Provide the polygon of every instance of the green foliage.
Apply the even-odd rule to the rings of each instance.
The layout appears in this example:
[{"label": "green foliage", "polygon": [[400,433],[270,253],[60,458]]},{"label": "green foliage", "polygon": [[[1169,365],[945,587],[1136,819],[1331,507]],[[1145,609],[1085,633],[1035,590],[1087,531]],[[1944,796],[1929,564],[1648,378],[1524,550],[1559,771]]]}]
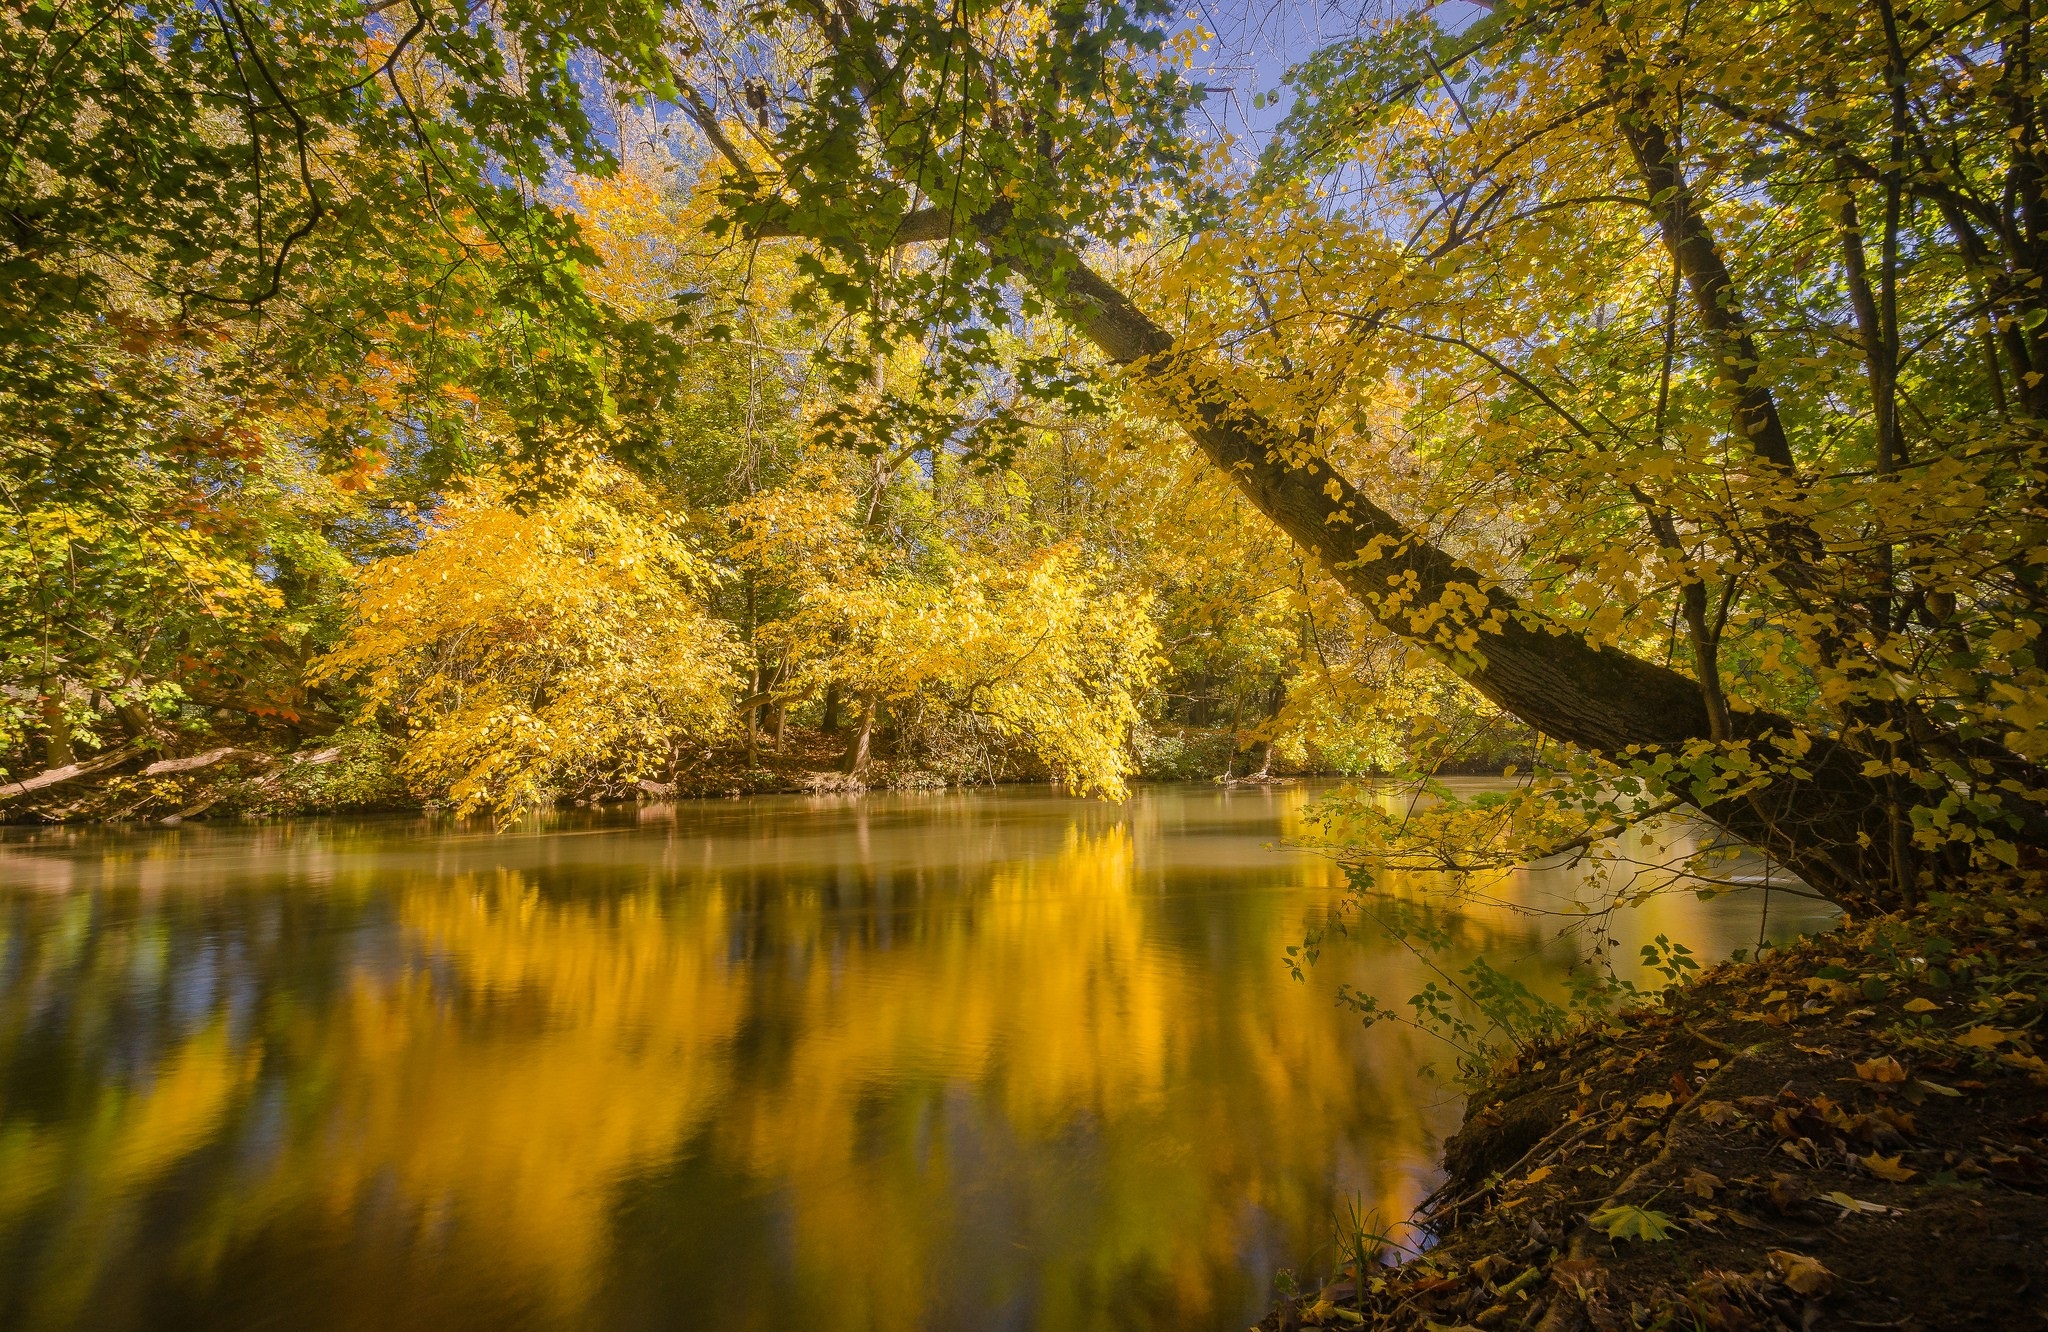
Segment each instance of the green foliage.
[{"label": "green foliage", "polygon": [[349,725],[322,738],[321,747],[339,750],[337,758],[323,764],[296,764],[288,768],[276,800],[277,807],[294,814],[338,814],[413,808],[418,802],[402,776],[403,747],[398,738],[374,726]]}]

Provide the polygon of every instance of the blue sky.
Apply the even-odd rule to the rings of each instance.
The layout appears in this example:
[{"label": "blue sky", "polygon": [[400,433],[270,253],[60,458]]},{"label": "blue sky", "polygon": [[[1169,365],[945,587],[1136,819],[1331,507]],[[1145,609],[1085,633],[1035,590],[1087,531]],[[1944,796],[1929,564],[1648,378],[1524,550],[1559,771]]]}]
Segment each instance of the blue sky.
[{"label": "blue sky", "polygon": [[[1216,89],[1200,114],[1211,130],[1240,138],[1242,151],[1257,154],[1290,105],[1289,96],[1261,109],[1252,106],[1255,94],[1280,90],[1285,72],[1319,48],[1357,34],[1368,22],[1415,10],[1413,0],[1189,0],[1182,14],[1215,34],[1209,65],[1195,74]],[[1455,31],[1474,20],[1484,9],[1472,0],[1447,0],[1439,6],[1439,20]]]}]

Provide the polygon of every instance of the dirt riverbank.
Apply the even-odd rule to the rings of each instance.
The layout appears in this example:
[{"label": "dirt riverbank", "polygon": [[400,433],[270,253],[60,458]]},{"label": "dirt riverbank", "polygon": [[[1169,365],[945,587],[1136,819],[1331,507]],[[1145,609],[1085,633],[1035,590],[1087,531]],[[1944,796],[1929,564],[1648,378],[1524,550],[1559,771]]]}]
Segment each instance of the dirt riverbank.
[{"label": "dirt riverbank", "polygon": [[1471,1100],[1465,1125],[1446,1145],[1447,1181],[1398,1241],[1424,1252],[1395,1267],[1369,1268],[1362,1296],[1347,1268],[1336,1283],[1280,1304],[1259,1326],[1265,1332],[1317,1326],[1419,1329],[1594,1329],[2027,1328],[2048,1324],[2048,1080],[2039,1031],[2048,984],[2048,882],[2034,876],[1981,885],[1902,919],[1880,920],[1708,972],[1658,1006],[1552,1047],[1526,1051]]}]

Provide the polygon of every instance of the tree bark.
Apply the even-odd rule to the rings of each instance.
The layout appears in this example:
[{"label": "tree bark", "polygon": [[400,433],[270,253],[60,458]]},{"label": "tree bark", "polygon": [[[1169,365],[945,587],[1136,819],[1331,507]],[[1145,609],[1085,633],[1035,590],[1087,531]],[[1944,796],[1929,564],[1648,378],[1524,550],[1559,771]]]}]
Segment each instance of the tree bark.
[{"label": "tree bark", "polygon": [[849,775],[858,775],[866,766],[869,760],[872,734],[878,708],[878,701],[874,693],[864,695],[860,721],[842,759],[842,771]]},{"label": "tree bark", "polygon": [[59,677],[50,677],[43,680],[39,703],[44,732],[44,755],[46,769],[58,769],[72,764],[77,760],[71,738],[69,721],[65,713],[63,683]]}]

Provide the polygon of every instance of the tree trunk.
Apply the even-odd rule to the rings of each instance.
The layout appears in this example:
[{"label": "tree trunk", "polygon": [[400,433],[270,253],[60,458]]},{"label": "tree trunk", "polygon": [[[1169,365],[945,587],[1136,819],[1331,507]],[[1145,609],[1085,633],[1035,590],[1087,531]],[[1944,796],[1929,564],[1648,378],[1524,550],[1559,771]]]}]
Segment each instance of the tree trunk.
[{"label": "tree trunk", "polygon": [[827,684],[824,692],[820,728],[825,735],[836,735],[839,728],[839,718],[842,702],[842,693],[840,684],[836,680]]},{"label": "tree trunk", "polygon": [[[1697,682],[1676,671],[1600,646],[1520,605],[1508,592],[1411,531],[1318,458],[1295,459],[1300,446],[1234,391],[1225,372],[1185,349],[1070,249],[1051,242],[1048,258],[1027,274],[1102,352],[1157,398],[1208,458],[1388,629],[1426,648],[1497,705],[1544,733],[1620,760],[1645,750],[1671,752],[1713,738],[1714,728]],[[1848,748],[1770,713],[1738,709],[1729,720],[1733,740],[1749,741],[1765,758],[1777,758],[1774,742],[1799,746],[1804,778],[1784,777],[1751,796],[1704,802],[1707,815],[1794,869],[1819,891],[1853,910],[1875,909],[1889,896],[1891,843],[1881,787],[1862,775],[1862,758]]]},{"label": "tree trunk", "polygon": [[76,761],[65,704],[62,679],[55,676],[44,678],[39,702],[44,734],[45,768],[50,769],[62,768]]},{"label": "tree trunk", "polygon": [[858,775],[869,762],[871,739],[878,709],[878,699],[871,693],[864,696],[859,724],[845,752],[842,762],[842,771],[849,775]]}]

